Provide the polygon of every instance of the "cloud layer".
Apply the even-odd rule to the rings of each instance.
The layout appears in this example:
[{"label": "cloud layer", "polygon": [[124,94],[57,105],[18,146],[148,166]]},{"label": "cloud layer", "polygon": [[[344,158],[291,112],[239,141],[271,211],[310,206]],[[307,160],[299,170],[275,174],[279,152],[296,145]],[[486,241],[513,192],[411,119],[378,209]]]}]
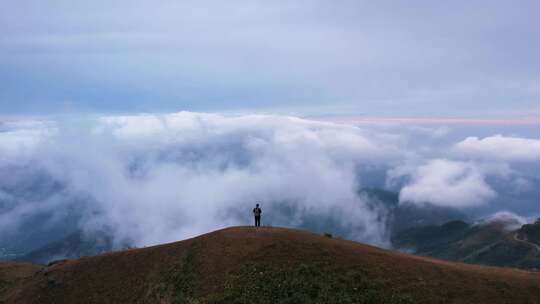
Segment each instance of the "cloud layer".
[{"label": "cloud layer", "polygon": [[540,161],[540,139],[534,139],[514,137],[509,137],[501,135],[496,135],[494,136],[486,137],[481,139],[477,137],[469,137],[462,141],[457,143],[455,147],[457,151],[476,158],[486,158],[488,157],[502,160],[527,162],[534,161]]},{"label": "cloud layer", "polygon": [[128,240],[138,245],[152,244],[181,239],[224,226],[251,223],[250,210],[256,201],[262,204],[266,220],[274,218],[276,224],[287,224],[272,216],[273,210],[287,206],[296,211],[291,225],[301,225],[307,215],[334,214],[341,225],[354,233],[350,237],[385,245],[385,223],[380,220],[382,215],[368,206],[357,194],[356,165],[361,162],[380,162],[396,153],[396,147],[356,127],[311,121],[290,117],[248,115],[231,117],[214,114],[182,113],[178,114],[99,117],[85,121],[63,121],[37,123],[27,128],[15,126],[0,134],[1,150],[2,168],[5,173],[12,166],[23,172],[43,172],[61,186],[58,193],[38,200],[20,200],[1,216],[3,221],[8,218],[19,218],[37,208],[55,210],[65,208],[84,198],[84,220],[81,224],[88,229],[111,228],[118,240]]},{"label": "cloud layer", "polygon": [[[91,116],[73,116],[44,120],[27,119],[4,121],[0,125],[0,230],[14,232],[39,219],[41,227],[52,227],[68,218],[76,218],[74,225],[90,230],[107,230],[113,233],[118,244],[127,241],[139,246],[178,240],[225,226],[251,224],[251,208],[257,202],[263,206],[263,224],[297,226],[330,220],[348,237],[378,245],[388,245],[387,206],[373,204],[357,194],[361,187],[383,187],[386,178],[389,189],[400,191],[400,202],[421,205],[427,204],[464,209],[490,206],[499,199],[509,201],[504,207],[511,211],[527,197],[528,202],[534,200],[540,176],[527,168],[538,166],[535,150],[536,139],[498,136],[481,139],[465,136],[456,141],[448,140],[454,131],[444,126],[366,125],[359,126],[272,115],[231,115],[182,112],[161,115]],[[488,152],[501,142],[508,156]]]}]

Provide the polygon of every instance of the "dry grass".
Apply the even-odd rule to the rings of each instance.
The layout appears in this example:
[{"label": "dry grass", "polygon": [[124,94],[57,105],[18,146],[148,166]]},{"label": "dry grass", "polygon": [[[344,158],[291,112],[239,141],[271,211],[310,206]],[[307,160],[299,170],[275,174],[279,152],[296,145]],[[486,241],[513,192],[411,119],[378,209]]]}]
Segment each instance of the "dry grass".
[{"label": "dry grass", "polygon": [[[280,228],[233,227],[179,242],[157,246],[111,253],[63,262],[37,271],[35,266],[0,266],[0,279],[11,281],[0,296],[0,302],[11,303],[200,303],[211,302],[225,293],[244,287],[237,284],[252,284],[238,279],[245,273],[246,265],[271,269],[272,278],[281,278],[283,273],[302,274],[294,269],[307,268],[318,273],[329,273],[324,277],[337,288],[348,289],[335,291],[348,296],[349,288],[357,285],[365,289],[365,282],[370,282],[376,298],[391,295],[402,295],[419,303],[540,303],[540,274],[515,269],[478,266],[444,261],[381,249],[349,241],[329,238],[303,231]],[[362,273],[352,276],[344,276],[350,269]]]}]

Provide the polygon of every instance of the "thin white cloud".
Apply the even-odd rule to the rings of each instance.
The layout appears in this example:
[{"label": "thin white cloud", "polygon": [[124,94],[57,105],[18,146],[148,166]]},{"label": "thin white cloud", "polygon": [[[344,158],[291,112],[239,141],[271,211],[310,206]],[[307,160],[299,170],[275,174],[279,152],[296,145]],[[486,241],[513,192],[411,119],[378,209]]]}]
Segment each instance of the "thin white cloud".
[{"label": "thin white cloud", "polygon": [[480,158],[492,158],[510,161],[540,161],[540,139],[514,137],[510,137],[501,135],[496,135],[494,136],[486,137],[481,139],[477,137],[469,137],[455,145],[455,149],[460,153],[470,156]]},{"label": "thin white cloud", "polygon": [[527,219],[512,212],[506,211],[500,211],[495,213],[488,216],[477,223],[477,224],[482,225],[486,225],[495,223],[503,225],[505,229],[510,230],[514,230],[519,228],[523,225],[528,223]]},{"label": "thin white cloud", "polygon": [[14,121],[10,121],[0,122],[0,164],[5,164],[8,162],[15,162],[20,161],[28,157],[40,143],[54,132],[54,127],[49,121],[33,120],[18,120]]}]

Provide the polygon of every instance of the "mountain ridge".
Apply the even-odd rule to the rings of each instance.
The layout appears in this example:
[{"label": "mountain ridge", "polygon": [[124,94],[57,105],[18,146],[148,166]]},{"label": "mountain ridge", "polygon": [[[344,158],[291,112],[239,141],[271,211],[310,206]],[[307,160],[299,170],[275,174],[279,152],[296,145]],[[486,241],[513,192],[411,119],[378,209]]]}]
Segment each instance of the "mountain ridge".
[{"label": "mountain ridge", "polygon": [[432,225],[407,229],[393,236],[392,242],[394,247],[408,250],[420,255],[475,264],[495,266],[514,267],[532,270],[540,270],[540,223],[520,225],[503,220],[471,224],[461,221],[452,221],[442,225]]}]

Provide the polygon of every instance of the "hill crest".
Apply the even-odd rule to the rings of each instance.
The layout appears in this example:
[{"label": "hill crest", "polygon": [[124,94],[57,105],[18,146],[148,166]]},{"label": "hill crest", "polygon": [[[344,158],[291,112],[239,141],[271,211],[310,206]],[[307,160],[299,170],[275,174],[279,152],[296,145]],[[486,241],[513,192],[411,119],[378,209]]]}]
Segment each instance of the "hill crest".
[{"label": "hill crest", "polygon": [[150,247],[102,254],[97,256],[65,261],[40,269],[0,292],[0,299],[7,303],[116,303],[120,302],[167,303],[250,303],[255,297],[262,303],[368,303],[372,301],[390,303],[495,303],[540,301],[540,274],[513,269],[477,266],[438,260],[378,248],[350,241],[334,239],[299,230],[280,228],[230,227],[183,241]]}]

